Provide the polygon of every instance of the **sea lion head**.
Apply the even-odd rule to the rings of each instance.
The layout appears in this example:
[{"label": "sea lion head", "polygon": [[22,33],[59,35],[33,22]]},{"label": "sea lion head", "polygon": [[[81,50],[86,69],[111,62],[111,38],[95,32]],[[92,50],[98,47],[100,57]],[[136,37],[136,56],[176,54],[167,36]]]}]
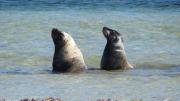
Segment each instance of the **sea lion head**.
[{"label": "sea lion head", "polygon": [[63,47],[66,43],[68,35],[68,34],[64,32],[57,29],[58,28],[53,28],[51,34],[55,47],[59,47],[59,48]]},{"label": "sea lion head", "polygon": [[123,38],[121,34],[115,30],[111,29],[107,27],[103,27],[103,30],[102,31],[104,35],[108,42],[115,43],[119,42],[123,42]]}]

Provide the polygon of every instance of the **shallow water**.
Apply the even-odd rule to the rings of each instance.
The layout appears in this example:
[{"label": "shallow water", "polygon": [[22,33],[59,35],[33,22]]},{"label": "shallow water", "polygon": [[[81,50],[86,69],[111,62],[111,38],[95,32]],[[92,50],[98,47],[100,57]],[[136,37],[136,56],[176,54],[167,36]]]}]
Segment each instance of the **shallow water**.
[{"label": "shallow water", "polygon": [[[12,99],[18,99],[28,97],[46,97],[50,96],[55,97],[59,97],[67,101],[73,101],[94,100],[99,98],[126,99],[141,98],[147,101],[161,101],[164,99],[168,98],[174,101],[178,101],[180,93],[180,28],[179,30],[180,22],[180,2],[177,0],[156,0],[158,1],[140,0],[102,1],[98,0],[92,1],[68,1],[60,2],[57,0],[31,0],[27,1],[17,0],[1,0],[0,3],[0,81],[0,97]],[[125,48],[129,61],[137,67],[135,69],[127,71],[114,71],[110,72],[97,70],[90,70],[82,74],[52,74],[51,69],[54,47],[50,34],[52,28],[56,27],[71,34],[82,51],[87,65],[93,68],[99,68],[99,65],[101,57],[106,41],[101,31],[104,25],[117,30],[123,35]]]}]

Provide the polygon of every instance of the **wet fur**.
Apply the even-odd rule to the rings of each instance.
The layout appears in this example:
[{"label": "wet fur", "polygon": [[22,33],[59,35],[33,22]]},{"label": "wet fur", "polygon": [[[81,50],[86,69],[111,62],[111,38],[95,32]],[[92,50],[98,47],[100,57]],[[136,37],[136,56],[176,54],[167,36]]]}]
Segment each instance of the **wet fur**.
[{"label": "wet fur", "polygon": [[125,69],[133,68],[133,67],[127,60],[126,54],[124,48],[122,35],[118,32],[109,28],[105,27],[104,26],[102,33],[103,31],[103,33],[107,40],[107,43],[105,47],[101,61],[101,69],[108,70]]},{"label": "wet fur", "polygon": [[55,50],[53,60],[53,64],[52,62],[53,67],[53,71],[56,72],[63,72],[63,73],[67,72],[76,73],[84,71],[84,70],[86,67],[86,65],[84,61],[83,56],[80,50],[77,46],[72,37],[68,34],[64,32],[62,32],[57,29],[53,29],[52,32],[52,38],[55,46]]}]

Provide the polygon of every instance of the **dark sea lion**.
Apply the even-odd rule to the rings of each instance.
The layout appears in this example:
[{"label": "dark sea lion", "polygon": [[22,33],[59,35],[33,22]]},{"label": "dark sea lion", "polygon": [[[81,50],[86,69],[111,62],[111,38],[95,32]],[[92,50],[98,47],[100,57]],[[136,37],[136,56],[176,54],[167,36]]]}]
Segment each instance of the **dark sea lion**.
[{"label": "dark sea lion", "polygon": [[80,50],[77,46],[75,42],[71,36],[67,33],[62,31],[57,30],[59,29],[53,28],[52,31],[51,35],[55,46],[55,50],[53,60],[52,67],[53,65],[53,71],[56,72],[60,72],[64,73],[67,72],[72,73],[76,73],[84,71],[86,69],[86,65],[84,61],[83,56]]},{"label": "dark sea lion", "polygon": [[111,29],[107,27],[103,27],[103,30],[102,31],[104,35],[107,40],[107,43],[105,47],[101,61],[101,69],[106,70],[111,70],[122,69],[122,70],[126,69],[133,68],[133,67],[127,60],[126,54],[124,48],[122,35],[118,32],[115,30]]}]

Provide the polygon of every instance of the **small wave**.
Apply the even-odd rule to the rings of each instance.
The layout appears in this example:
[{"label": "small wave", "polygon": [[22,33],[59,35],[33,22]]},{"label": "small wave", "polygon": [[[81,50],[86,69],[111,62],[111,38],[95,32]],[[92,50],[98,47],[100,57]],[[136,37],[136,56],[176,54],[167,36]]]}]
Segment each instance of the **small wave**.
[{"label": "small wave", "polygon": [[17,70],[12,71],[14,70],[11,71],[7,70],[8,71],[2,70],[1,69],[0,74],[10,74],[15,75],[13,74],[26,75],[39,74],[52,74],[52,71],[50,70],[34,71],[30,71],[20,70],[17,71]]},{"label": "small wave", "polygon": [[180,67],[180,64],[173,64],[159,63],[148,63],[144,62],[146,63],[141,63],[137,64],[139,63],[133,65],[138,68],[149,68],[156,69],[154,68],[161,69],[169,68],[176,67]]}]

